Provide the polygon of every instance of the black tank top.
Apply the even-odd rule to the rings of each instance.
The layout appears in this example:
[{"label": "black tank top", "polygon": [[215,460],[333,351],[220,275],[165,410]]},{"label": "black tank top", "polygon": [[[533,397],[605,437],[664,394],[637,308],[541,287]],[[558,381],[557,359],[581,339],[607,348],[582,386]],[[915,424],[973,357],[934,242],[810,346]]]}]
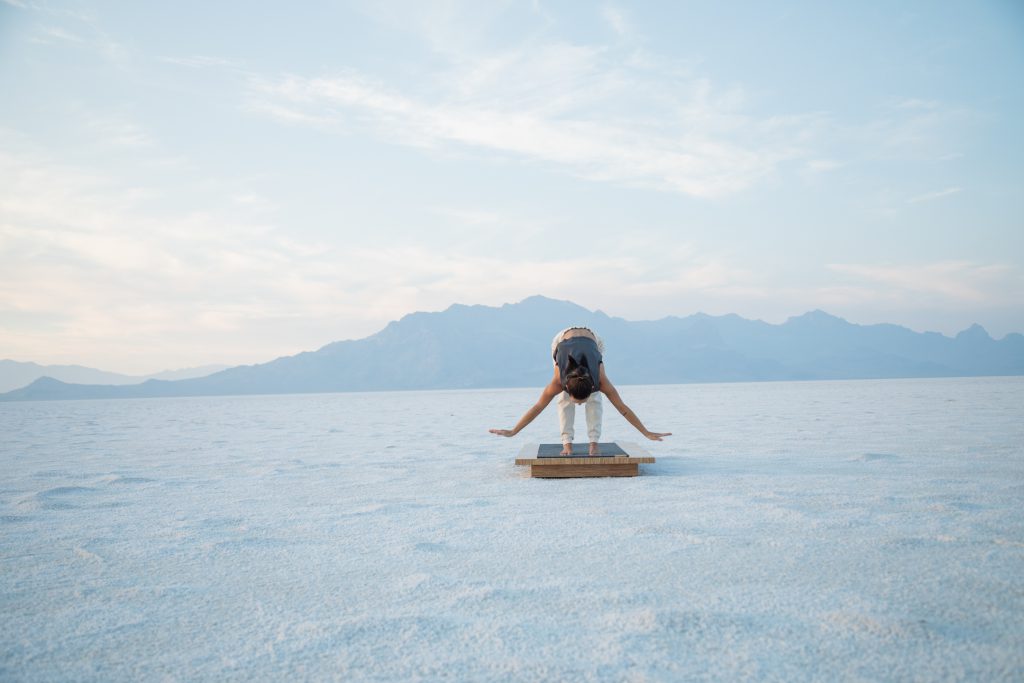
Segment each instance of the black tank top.
[{"label": "black tank top", "polygon": [[600,365],[602,361],[602,356],[594,339],[583,336],[576,336],[559,342],[554,355],[554,359],[559,369],[563,389],[565,389],[566,377],[569,371],[578,365],[587,368],[594,383],[594,391],[600,390]]}]

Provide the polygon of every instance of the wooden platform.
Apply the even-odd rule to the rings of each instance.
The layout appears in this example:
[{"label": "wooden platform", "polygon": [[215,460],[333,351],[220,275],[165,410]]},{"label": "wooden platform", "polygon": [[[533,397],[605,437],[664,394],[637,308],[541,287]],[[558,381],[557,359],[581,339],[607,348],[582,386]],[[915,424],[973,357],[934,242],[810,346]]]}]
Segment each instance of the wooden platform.
[{"label": "wooden platform", "polygon": [[588,456],[588,444],[575,444],[573,456],[560,456],[561,444],[526,444],[515,461],[515,465],[529,465],[531,477],[550,478],[589,477],[619,477],[638,476],[640,463],[655,463],[655,458],[635,444],[624,442],[599,443],[602,455]]}]

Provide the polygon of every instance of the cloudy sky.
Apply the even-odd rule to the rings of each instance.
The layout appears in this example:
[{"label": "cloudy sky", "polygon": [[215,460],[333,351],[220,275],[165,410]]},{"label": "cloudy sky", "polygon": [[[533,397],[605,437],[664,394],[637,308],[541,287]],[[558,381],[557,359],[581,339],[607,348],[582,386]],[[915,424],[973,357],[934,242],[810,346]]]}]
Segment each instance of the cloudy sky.
[{"label": "cloudy sky", "polygon": [[256,362],[371,333],[409,311],[443,309],[453,303],[499,305],[539,293],[630,319],[731,312],[776,323],[817,307],[859,323],[891,322],[951,334],[977,321],[997,337],[1024,329],[1024,7],[1014,0],[963,2],[455,2],[82,2],[0,0],[0,358],[86,365],[133,373],[206,364]]}]

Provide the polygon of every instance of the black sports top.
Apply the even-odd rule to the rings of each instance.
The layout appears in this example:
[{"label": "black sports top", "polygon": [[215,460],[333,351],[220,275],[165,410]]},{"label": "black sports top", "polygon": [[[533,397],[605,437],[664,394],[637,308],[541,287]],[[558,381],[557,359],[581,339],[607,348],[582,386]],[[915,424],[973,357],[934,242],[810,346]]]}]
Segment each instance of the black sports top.
[{"label": "black sports top", "polygon": [[600,365],[602,361],[602,356],[594,339],[584,336],[576,336],[559,342],[554,355],[554,359],[559,369],[563,390],[566,385],[566,378],[569,371],[577,366],[582,366],[587,368],[594,383],[594,390],[598,391],[600,387]]}]

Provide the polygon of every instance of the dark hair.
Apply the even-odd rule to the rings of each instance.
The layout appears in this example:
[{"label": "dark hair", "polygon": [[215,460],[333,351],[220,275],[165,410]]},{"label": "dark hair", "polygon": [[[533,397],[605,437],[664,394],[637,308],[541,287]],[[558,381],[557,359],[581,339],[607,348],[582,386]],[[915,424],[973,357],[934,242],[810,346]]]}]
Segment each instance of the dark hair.
[{"label": "dark hair", "polygon": [[577,366],[568,371],[565,378],[565,390],[574,398],[578,400],[586,400],[594,390],[594,383],[588,369],[583,366]]}]

